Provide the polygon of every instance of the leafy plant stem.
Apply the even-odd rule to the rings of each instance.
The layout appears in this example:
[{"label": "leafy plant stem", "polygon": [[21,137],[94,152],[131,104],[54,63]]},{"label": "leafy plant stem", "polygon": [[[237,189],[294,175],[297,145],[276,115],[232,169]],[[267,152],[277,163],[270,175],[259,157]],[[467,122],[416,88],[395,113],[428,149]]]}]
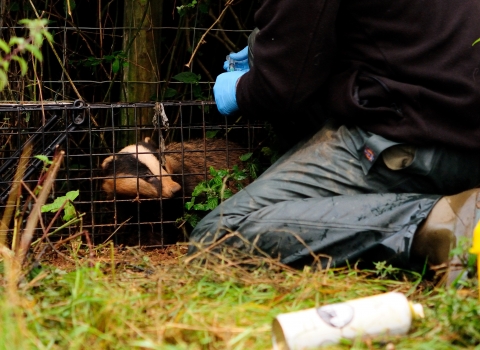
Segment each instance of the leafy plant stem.
[{"label": "leafy plant stem", "polygon": [[45,203],[49,194],[64,157],[65,151],[61,151],[53,158],[53,164],[47,172],[45,181],[35,203],[27,220],[26,226],[21,238],[20,245],[17,254],[17,259],[21,265],[25,259],[26,255],[34,234],[35,229],[39,220],[41,208]]},{"label": "leafy plant stem", "polygon": [[[71,86],[78,98],[78,99],[82,100],[82,97],[77,89],[63,63],[61,58],[59,56],[53,45],[53,43],[49,40],[47,40],[48,43],[61,67]],[[35,5],[33,4],[32,0],[29,0],[31,6],[35,14],[38,19],[41,19],[41,17],[36,9]]]}]

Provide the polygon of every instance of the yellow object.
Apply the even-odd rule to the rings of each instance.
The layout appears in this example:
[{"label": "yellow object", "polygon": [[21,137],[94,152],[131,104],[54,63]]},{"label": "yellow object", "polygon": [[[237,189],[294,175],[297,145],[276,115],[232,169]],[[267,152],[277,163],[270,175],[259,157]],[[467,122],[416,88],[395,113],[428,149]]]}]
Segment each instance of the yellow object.
[{"label": "yellow object", "polygon": [[476,254],[477,256],[477,273],[478,283],[477,287],[479,291],[479,301],[480,299],[480,221],[479,221],[474,229],[473,234],[473,238],[472,247],[469,252],[472,254]]}]

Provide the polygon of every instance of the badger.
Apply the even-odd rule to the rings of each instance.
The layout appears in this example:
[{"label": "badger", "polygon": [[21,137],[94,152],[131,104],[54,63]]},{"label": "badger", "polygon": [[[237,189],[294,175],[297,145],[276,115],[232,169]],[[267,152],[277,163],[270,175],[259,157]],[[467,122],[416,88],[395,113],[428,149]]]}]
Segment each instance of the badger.
[{"label": "badger", "polygon": [[106,179],[103,180],[102,188],[109,198],[117,197],[126,198],[171,198],[180,193],[182,188],[184,196],[191,194],[198,183],[205,180],[211,166],[217,169],[227,169],[240,163],[240,156],[246,151],[236,143],[222,139],[195,139],[183,142],[171,142],[165,146],[165,164],[162,168],[158,147],[148,136],[143,142],[127,146],[117,153],[106,158],[101,165]]},{"label": "badger", "polygon": [[144,142],[127,146],[114,155],[108,157],[103,161],[101,166],[107,178],[103,180],[102,188],[106,193],[108,198],[113,198],[115,193],[117,197],[124,198],[170,198],[181,189],[180,185],[172,180],[166,171],[161,166],[158,151],[147,137]]}]

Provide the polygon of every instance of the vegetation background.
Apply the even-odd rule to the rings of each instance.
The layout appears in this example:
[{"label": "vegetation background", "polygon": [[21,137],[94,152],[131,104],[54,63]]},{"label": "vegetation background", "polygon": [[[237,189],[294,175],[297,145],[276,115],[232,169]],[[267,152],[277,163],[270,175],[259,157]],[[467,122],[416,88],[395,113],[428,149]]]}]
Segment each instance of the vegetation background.
[{"label": "vegetation background", "polygon": [[12,36],[22,36],[24,29],[17,22],[24,18],[33,19],[39,17],[49,20],[49,28],[53,36],[53,44],[43,46],[44,59],[43,64],[32,58],[30,72],[21,78],[19,67],[10,71],[10,84],[0,97],[4,100],[18,101],[67,100],[82,99],[90,103],[126,101],[132,102],[165,100],[202,99],[210,98],[211,84],[222,70],[226,54],[242,49],[246,45],[248,33],[253,29],[253,13],[259,1],[185,0],[26,0],[22,1],[0,0],[0,38],[7,40]]},{"label": "vegetation background", "polygon": [[[276,261],[256,256],[243,256],[226,251],[204,251],[194,260],[185,258],[186,247],[181,244],[162,250],[145,251],[132,247],[115,247],[109,242],[93,247],[80,231],[59,243],[42,246],[25,238],[25,231],[19,240],[28,250],[0,244],[0,349],[271,349],[271,322],[277,314],[390,291],[399,291],[425,306],[426,318],[414,323],[410,333],[403,337],[382,336],[374,339],[364,338],[345,341],[329,349],[480,349],[480,308],[477,297],[478,284],[473,280],[463,281],[458,289],[443,288],[420,273],[401,270],[380,262],[371,271],[351,266],[341,269],[314,269],[294,270]],[[222,68],[224,57],[228,52],[241,49],[253,24],[252,18],[257,1],[109,0],[32,0],[22,1],[0,0],[0,37],[8,42],[13,37],[26,35],[19,19],[40,17],[49,20],[53,42],[43,45],[43,62],[32,51],[27,57],[29,68],[25,75],[21,63],[12,63],[8,84],[1,94],[0,100],[18,102],[72,100],[80,98],[88,102],[180,100],[211,98],[211,83]],[[25,216],[17,210],[15,222],[30,222],[35,215]],[[50,169],[58,169],[62,155],[58,155]],[[190,65],[186,67],[199,42],[201,44]],[[46,179],[54,179],[53,170],[49,170]],[[40,193],[49,192],[45,183]],[[48,233],[48,225],[44,225],[45,237]]]}]

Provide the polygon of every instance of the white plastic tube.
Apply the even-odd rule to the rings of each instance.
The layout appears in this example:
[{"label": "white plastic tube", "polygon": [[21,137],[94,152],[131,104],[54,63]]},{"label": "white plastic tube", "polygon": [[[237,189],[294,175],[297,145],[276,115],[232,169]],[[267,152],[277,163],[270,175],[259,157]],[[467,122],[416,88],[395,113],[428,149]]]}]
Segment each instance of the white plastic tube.
[{"label": "white plastic tube", "polygon": [[272,338],[274,350],[297,350],[308,349],[338,343],[342,338],[353,339],[361,337],[372,337],[380,335],[402,335],[407,333],[411,326],[412,319],[423,317],[423,308],[421,304],[413,304],[408,301],[404,294],[394,292],[324,306],[291,313],[281,314],[274,319],[272,327]]}]

